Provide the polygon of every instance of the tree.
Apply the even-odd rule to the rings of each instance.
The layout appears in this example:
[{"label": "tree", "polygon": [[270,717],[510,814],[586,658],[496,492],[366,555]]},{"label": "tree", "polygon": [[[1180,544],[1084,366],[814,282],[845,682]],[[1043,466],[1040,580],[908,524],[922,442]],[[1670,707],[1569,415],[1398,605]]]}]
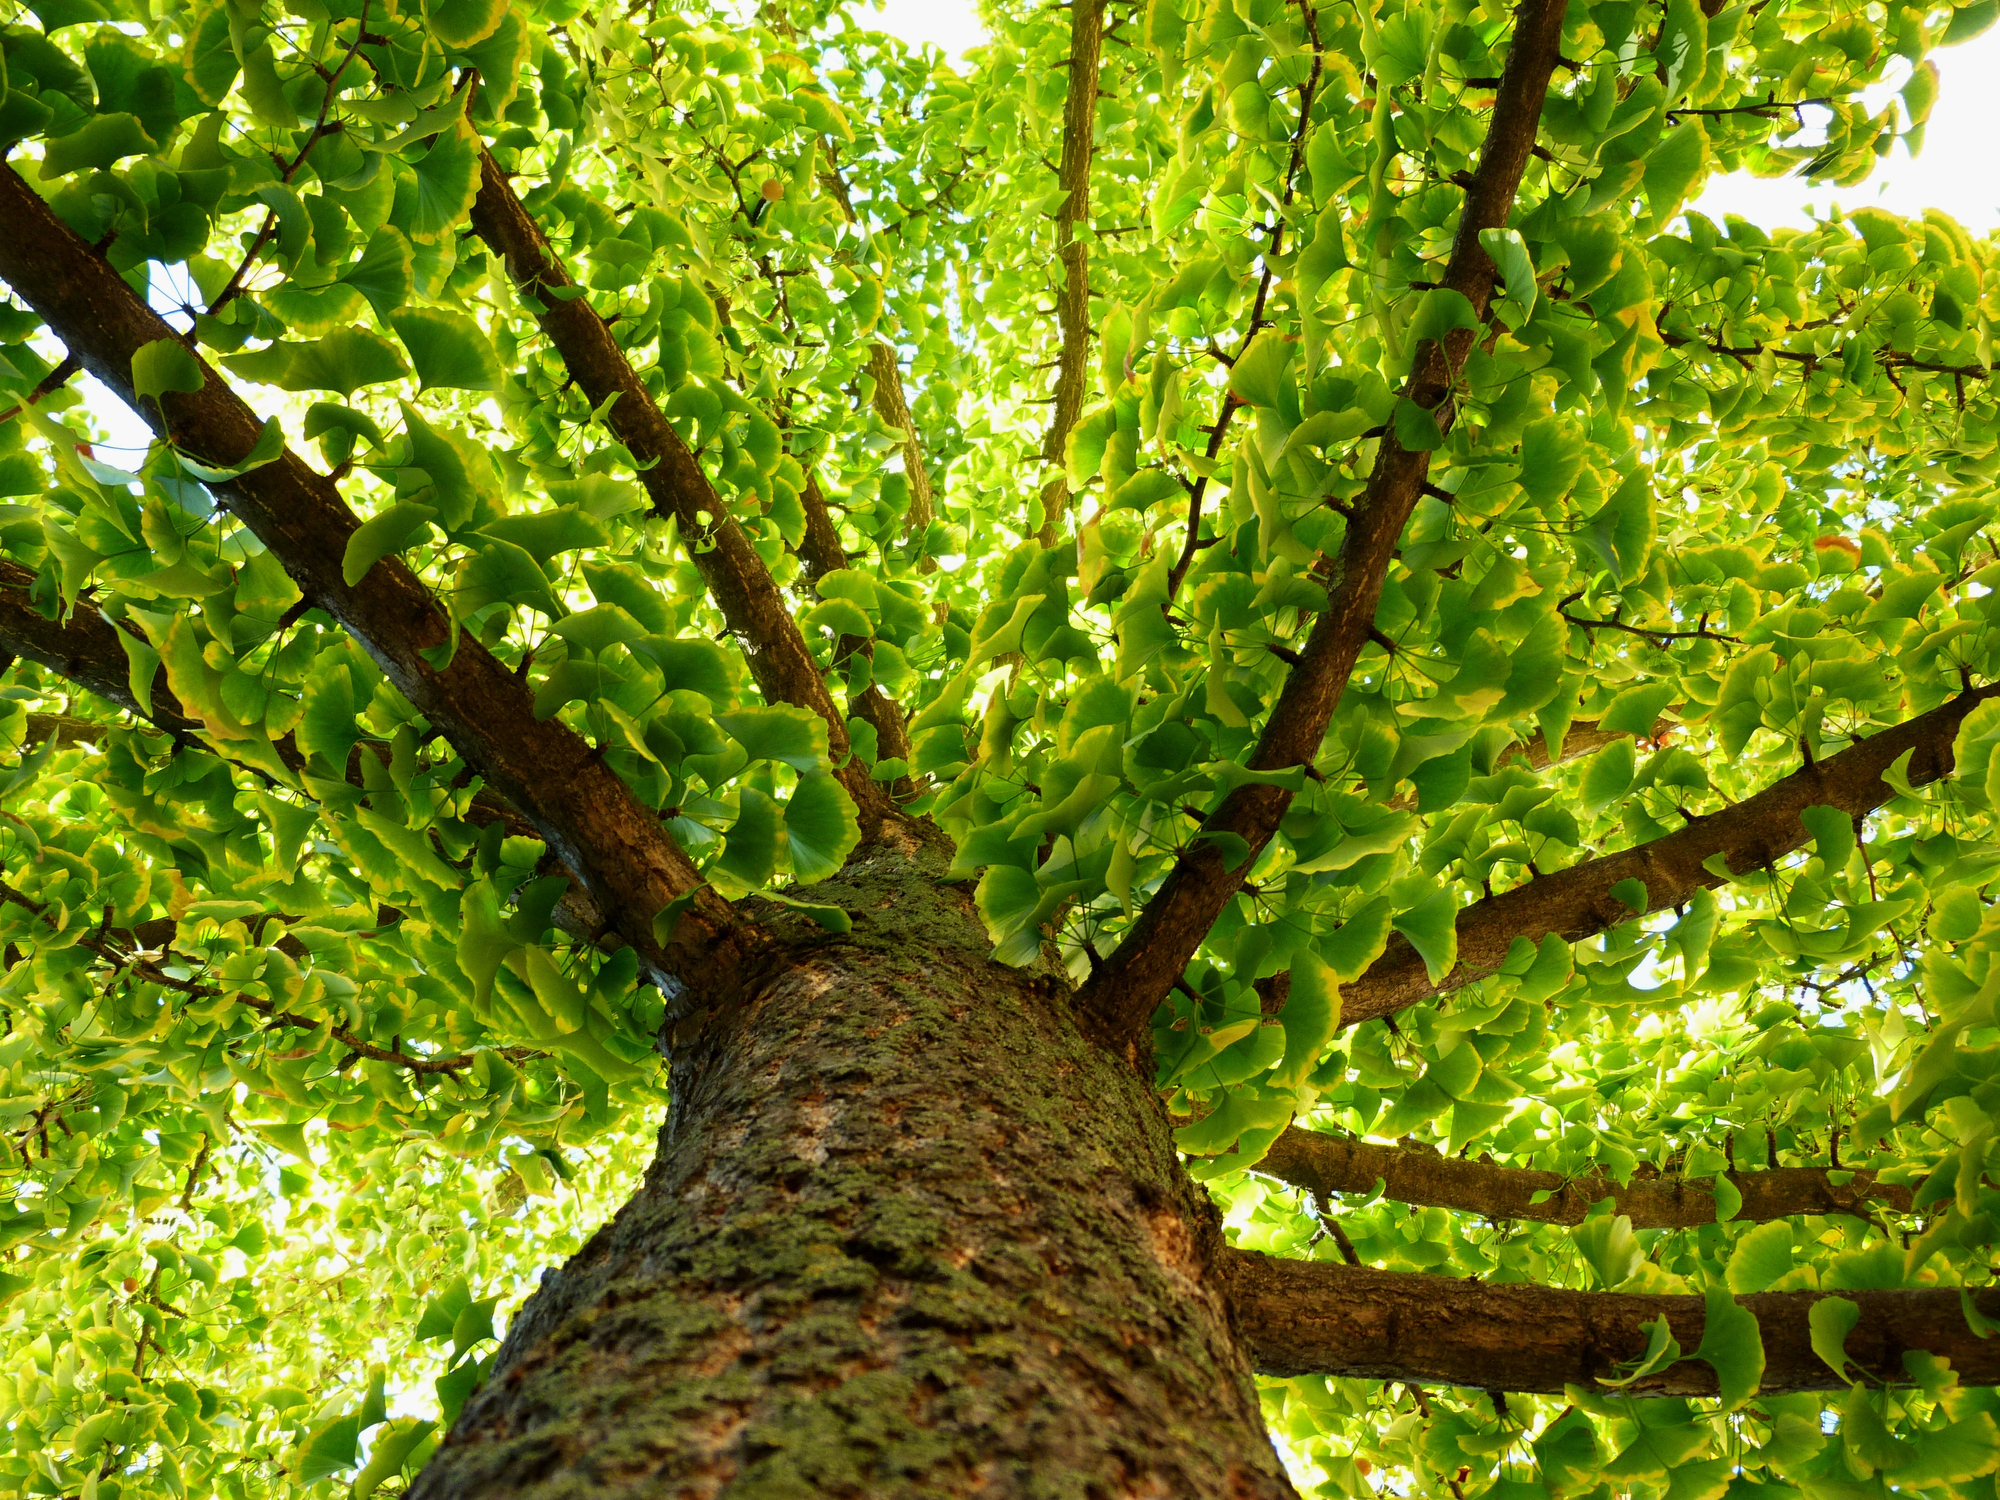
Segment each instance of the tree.
[{"label": "tree", "polygon": [[[1162,1495],[1694,1500],[1988,1494],[2000,1461],[1993,1286],[2000,651],[1991,241],[1868,208],[1774,233],[1688,206],[1713,171],[1799,172],[1855,188],[1897,140],[1919,145],[1938,77],[1925,52],[1990,25],[1995,6],[1251,0],[1004,6],[963,73],[825,7],[774,0],[755,16],[556,0],[42,0],[3,29],[2,417],[0,901],[6,1478],[24,1495]],[[152,437],[121,449],[113,397]]]}]

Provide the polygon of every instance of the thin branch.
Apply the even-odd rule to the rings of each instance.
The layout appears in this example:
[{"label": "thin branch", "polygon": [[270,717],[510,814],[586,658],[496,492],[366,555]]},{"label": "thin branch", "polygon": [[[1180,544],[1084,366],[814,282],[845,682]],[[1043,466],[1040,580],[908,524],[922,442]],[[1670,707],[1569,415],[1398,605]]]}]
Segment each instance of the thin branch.
[{"label": "thin branch", "polygon": [[[1150,1015],[1199,945],[1290,807],[1293,794],[1279,786],[1246,782],[1224,798],[1129,929],[1104,971],[1080,993],[1080,1009],[1099,1038],[1139,1063],[1148,1041]],[[1345,529],[1331,575],[1328,609],[1317,618],[1298,666],[1291,670],[1248,765],[1252,770],[1273,771],[1312,763],[1371,628],[1387,569],[1428,474],[1430,452],[1405,450],[1388,432],[1380,440],[1374,472]],[[1559,47],[1567,0],[1523,0],[1480,164],[1471,179],[1443,284],[1465,295],[1476,316],[1484,315],[1499,273],[1478,241],[1481,230],[1506,225],[1530,153]],[[1403,395],[1447,429],[1453,418],[1452,386],[1475,338],[1471,329],[1421,343]]]},{"label": "thin branch", "polygon": [[608,429],[633,455],[656,514],[676,519],[709,592],[731,633],[739,638],[752,676],[767,699],[806,708],[824,721],[835,772],[869,823],[893,813],[893,805],[850,754],[844,716],[838,711],[803,635],[769,571],[690,450],[654,400],[604,322],[573,281],[487,151],[481,149],[482,183],[470,216],[474,230],[506,267],[519,292],[539,311],[536,318],[594,409],[604,409]]},{"label": "thin branch", "polygon": [[[2000,685],[1976,689],[1787,776],[1764,791],[1653,841],[1543,876],[1462,909],[1457,918],[1457,963],[1449,974],[1434,983],[1422,958],[1400,933],[1392,936],[1381,958],[1342,991],[1342,1027],[1387,1015],[1497,972],[1517,938],[1537,943],[1552,933],[1571,944],[1646,915],[1679,907],[1699,890],[1719,887],[1735,876],[1767,868],[1812,838],[1800,818],[1808,808],[1828,805],[1856,817],[1870,813],[1898,794],[1882,777],[1907,752],[1905,773],[1912,788],[1927,785],[1951,774],[1954,739],[1963,720],[1979,703],[2000,694]],[[1645,890],[1642,912],[1612,894],[1614,888],[1636,879]]]},{"label": "thin branch", "polygon": [[[1063,465],[1067,440],[1082,410],[1090,335],[1087,240],[1075,232],[1089,217],[1089,181],[1099,86],[1105,0],[1073,0],[1059,185],[1065,195],[1056,213],[1056,248],[1064,273],[1056,310],[1061,334],[1053,413],[1040,450],[1044,463]],[[1042,489],[1043,518],[1039,538],[1042,547],[1054,547],[1060,537],[1069,495],[1066,476],[1060,470]]]}]

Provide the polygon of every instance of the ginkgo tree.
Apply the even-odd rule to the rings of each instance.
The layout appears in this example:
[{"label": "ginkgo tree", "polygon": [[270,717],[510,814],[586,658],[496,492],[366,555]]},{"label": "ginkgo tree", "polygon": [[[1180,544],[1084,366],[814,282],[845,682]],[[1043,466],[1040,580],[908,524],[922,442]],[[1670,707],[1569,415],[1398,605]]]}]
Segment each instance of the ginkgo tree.
[{"label": "ginkgo tree", "polygon": [[1318,1496],[1517,1500],[1989,1500],[2000,1468],[2000,1073],[2000,579],[1996,249],[1949,218],[1863,210],[1776,232],[1689,206],[1722,170],[1858,186],[1896,144],[1919,148],[1939,77],[1926,52],[1983,31],[2000,3],[1647,0],[994,0],[988,43],[955,68],[816,0],[731,9],[529,0],[27,0],[0,27],[0,552],[0,1370],[7,1492],[95,1500],[316,1495]]}]

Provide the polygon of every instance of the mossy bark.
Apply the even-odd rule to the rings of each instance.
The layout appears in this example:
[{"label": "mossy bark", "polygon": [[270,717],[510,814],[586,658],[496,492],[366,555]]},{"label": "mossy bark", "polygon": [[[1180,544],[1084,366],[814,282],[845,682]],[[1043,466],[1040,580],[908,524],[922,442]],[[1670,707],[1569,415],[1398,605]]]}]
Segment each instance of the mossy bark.
[{"label": "mossy bark", "polygon": [[1292,1494],[1260,1419],[1247,1365],[1214,1272],[1222,1241],[1212,1207],[1178,1167],[1160,1106],[1128,1066],[1081,1036],[1059,976],[992,965],[965,886],[938,885],[939,853],[911,832],[900,849],[882,843],[814,894],[856,912],[854,934],[838,941],[787,926],[788,955],[740,1008],[676,1047],[673,1107],[642,1189],[517,1315],[491,1376],[415,1486],[414,1496],[950,1497],[1278,1497]]}]

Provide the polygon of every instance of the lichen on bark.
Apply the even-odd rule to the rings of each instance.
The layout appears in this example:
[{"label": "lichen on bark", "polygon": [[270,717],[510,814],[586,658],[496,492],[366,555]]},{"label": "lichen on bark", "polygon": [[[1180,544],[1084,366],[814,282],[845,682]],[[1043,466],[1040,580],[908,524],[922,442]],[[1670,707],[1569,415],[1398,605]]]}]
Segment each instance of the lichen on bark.
[{"label": "lichen on bark", "polygon": [[938,883],[944,852],[912,832],[903,851],[887,847],[816,890],[855,913],[854,934],[838,940],[783,921],[785,952],[745,1004],[676,1051],[674,1104],[641,1192],[566,1266],[550,1275],[516,1320],[492,1374],[412,1493],[422,1500],[471,1495],[880,1496],[1282,1496],[1292,1493],[1258,1417],[1255,1393],[1210,1267],[1222,1249],[1215,1212],[1178,1166],[1159,1104],[1133,1072],[1079,1034],[1060,978],[992,964],[965,887]]}]

